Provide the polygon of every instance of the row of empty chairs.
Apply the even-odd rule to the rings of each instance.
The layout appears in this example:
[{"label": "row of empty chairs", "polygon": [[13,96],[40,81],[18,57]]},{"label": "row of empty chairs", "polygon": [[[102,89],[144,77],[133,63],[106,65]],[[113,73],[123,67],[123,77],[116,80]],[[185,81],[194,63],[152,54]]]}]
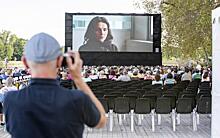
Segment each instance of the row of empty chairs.
[{"label": "row of empty chairs", "polygon": [[113,114],[119,115],[119,124],[123,123],[122,122],[122,114],[130,114],[131,131],[134,131],[134,117],[137,113],[138,117],[138,123],[140,126],[143,115],[147,114],[151,114],[152,131],[155,131],[155,125],[154,121],[155,119],[155,115],[159,116],[157,120],[159,125],[161,122],[161,114],[171,114],[171,119],[173,131],[175,131],[176,123],[180,125],[180,114],[192,114],[192,120],[193,131],[197,130],[197,124],[199,124],[199,114],[211,114],[211,91],[210,82],[205,88],[202,83],[193,81],[194,82],[184,82],[171,86],[170,88],[162,89],[159,87],[152,87],[151,82],[149,81],[118,82],[106,80],[106,81],[101,80],[89,84],[93,90],[95,94],[99,99],[102,103],[110,119],[109,126],[110,131],[112,131],[113,125]]},{"label": "row of empty chairs", "polygon": [[192,118],[193,122],[192,121],[193,130],[196,131],[197,129],[197,124],[199,124],[199,118],[197,118],[199,114],[211,114],[211,97],[200,97],[200,98],[197,103],[195,108],[194,109],[193,100],[190,98],[179,98],[176,103],[176,107],[172,108],[171,102],[169,98],[165,97],[160,97],[156,99],[156,104],[152,106],[151,99],[147,98],[140,98],[136,99],[134,109],[132,106],[128,97],[118,97],[113,100],[115,101],[111,103],[113,107],[109,106],[108,100],[107,100],[103,98],[99,98],[105,109],[106,113],[108,113],[110,118],[110,131],[112,131],[113,123],[113,113],[119,115],[119,124],[121,124],[122,120],[121,114],[130,114],[131,122],[131,131],[135,130],[134,129],[134,124],[133,122],[134,114],[138,114],[138,124],[141,124],[141,119],[142,121],[140,114],[144,115],[145,114],[151,114],[152,126],[152,131],[155,131],[154,118],[157,113],[158,117],[158,125],[162,124],[161,123],[161,114],[171,114],[171,115],[172,121],[171,119],[173,131],[175,131],[175,122],[177,119],[177,124],[180,124],[180,114],[192,114]]}]

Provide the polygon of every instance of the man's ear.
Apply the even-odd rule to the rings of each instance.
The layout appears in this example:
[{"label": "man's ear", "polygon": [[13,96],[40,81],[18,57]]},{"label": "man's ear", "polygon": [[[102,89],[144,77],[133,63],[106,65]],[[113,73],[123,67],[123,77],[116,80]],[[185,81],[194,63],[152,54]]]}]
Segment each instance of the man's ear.
[{"label": "man's ear", "polygon": [[25,69],[28,69],[29,67],[26,59],[25,56],[22,56],[21,59],[25,67]]},{"label": "man's ear", "polygon": [[63,58],[63,56],[59,56],[57,59],[57,67],[60,68],[62,64]]}]

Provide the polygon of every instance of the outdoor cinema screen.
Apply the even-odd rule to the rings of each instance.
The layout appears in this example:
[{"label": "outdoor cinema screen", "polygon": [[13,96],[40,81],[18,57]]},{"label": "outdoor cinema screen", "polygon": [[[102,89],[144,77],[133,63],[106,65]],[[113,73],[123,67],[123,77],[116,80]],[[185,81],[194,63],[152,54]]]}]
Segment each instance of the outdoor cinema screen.
[{"label": "outdoor cinema screen", "polygon": [[161,18],[160,14],[138,14],[130,13],[132,14],[116,13],[66,13],[65,20],[65,52],[69,49],[80,52],[80,53],[94,54],[107,53],[111,55],[110,53],[119,55],[124,53],[128,53],[127,55],[134,53],[144,54],[151,53],[161,53]]}]

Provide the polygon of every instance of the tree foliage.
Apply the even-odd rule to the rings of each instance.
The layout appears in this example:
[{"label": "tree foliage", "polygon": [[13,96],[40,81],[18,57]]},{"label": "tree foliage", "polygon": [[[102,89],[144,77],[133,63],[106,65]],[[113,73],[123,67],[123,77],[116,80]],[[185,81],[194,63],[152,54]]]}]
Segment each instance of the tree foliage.
[{"label": "tree foliage", "polygon": [[26,42],[26,40],[18,37],[14,34],[13,34],[9,31],[5,31],[5,30],[1,32],[0,33],[0,60],[4,60],[6,58],[10,59],[8,60],[13,60],[15,59],[20,60],[21,57],[23,52],[23,47]]},{"label": "tree foliage", "polygon": [[[161,1],[157,0],[141,0],[135,4],[139,6],[142,5],[147,11],[152,13],[152,11],[157,12],[161,12],[162,16],[162,31],[163,29],[162,36],[162,43],[163,55],[168,58],[173,57],[183,59],[191,59],[198,60],[203,59],[207,61],[210,55],[211,57],[211,33],[212,29],[211,18],[211,12],[215,5],[220,3],[219,1],[213,2],[216,0],[165,0]],[[151,10],[156,9],[158,10]]]}]

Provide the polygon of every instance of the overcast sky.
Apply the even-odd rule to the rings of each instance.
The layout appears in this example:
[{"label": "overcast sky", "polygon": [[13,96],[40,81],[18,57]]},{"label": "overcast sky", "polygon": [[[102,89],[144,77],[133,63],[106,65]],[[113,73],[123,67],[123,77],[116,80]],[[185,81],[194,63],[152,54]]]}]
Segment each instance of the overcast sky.
[{"label": "overcast sky", "polygon": [[143,10],[137,9],[133,6],[134,0],[34,0],[0,0],[0,31],[5,30],[10,31],[14,34],[21,38],[28,39],[35,34],[41,32],[45,32],[50,34],[58,40],[61,45],[65,44],[65,12],[82,12],[80,13],[87,12],[106,12],[110,13],[114,12],[119,13],[135,13],[133,12],[143,13]]}]

